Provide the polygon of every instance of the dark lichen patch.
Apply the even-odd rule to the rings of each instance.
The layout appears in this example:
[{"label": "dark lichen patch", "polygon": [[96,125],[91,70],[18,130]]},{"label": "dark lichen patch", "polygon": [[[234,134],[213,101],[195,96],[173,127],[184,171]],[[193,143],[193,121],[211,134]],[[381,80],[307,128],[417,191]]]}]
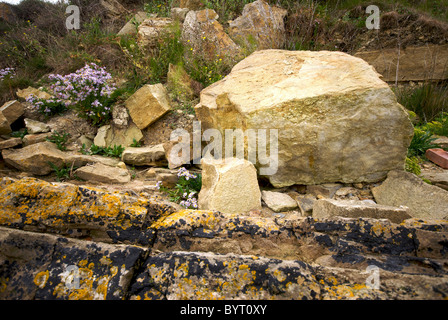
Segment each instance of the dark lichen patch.
[{"label": "dark lichen patch", "polygon": [[131,299],[144,299],[153,298],[155,291],[164,298],[173,299],[222,299],[231,298],[260,299],[272,297],[283,298],[295,296],[295,298],[314,298],[318,296],[319,288],[312,276],[312,268],[302,263],[296,262],[286,262],[279,260],[256,257],[229,255],[217,255],[209,253],[171,252],[149,257],[146,262],[146,269],[136,278],[138,279],[131,288]]}]

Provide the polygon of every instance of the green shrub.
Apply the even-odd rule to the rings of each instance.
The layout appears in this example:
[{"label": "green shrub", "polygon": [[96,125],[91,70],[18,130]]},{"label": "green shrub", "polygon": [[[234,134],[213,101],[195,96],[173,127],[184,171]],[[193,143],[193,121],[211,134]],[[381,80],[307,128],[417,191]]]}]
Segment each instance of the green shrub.
[{"label": "green shrub", "polygon": [[433,148],[438,148],[441,146],[431,143],[436,139],[432,137],[432,133],[428,131],[425,131],[421,129],[416,127],[415,129],[414,127],[414,135],[409,148],[408,149],[408,157],[421,156],[425,155],[426,150]]},{"label": "green shrub", "polygon": [[103,147],[92,144],[90,148],[87,148],[84,143],[80,151],[84,154],[89,155],[100,155],[110,157],[114,157],[121,158],[122,154],[125,149],[123,146],[119,145],[114,145],[114,147]]},{"label": "green shrub", "polygon": [[175,65],[184,63],[183,62],[184,47],[181,41],[181,28],[179,23],[175,23],[162,37],[158,43],[157,48],[151,52],[148,62],[148,67],[150,75],[150,82],[153,84],[166,82],[166,78],[170,63]]},{"label": "green shrub", "polygon": [[429,122],[425,125],[422,127],[426,130],[432,133],[433,134],[441,136],[448,136],[448,114],[443,112],[437,117],[436,117],[434,121]]},{"label": "green shrub", "polygon": [[441,112],[448,110],[448,87],[428,82],[412,88],[394,88],[395,93],[399,103],[403,105],[407,109],[416,113],[422,123],[430,122],[440,115]]},{"label": "green shrub", "polygon": [[65,165],[61,167],[60,168],[53,163],[49,161],[48,163],[51,167],[53,171],[56,175],[57,177],[57,181],[61,182],[73,178],[77,178],[76,176],[71,173],[79,167],[69,166],[71,165]]},{"label": "green shrub", "polygon": [[407,157],[406,159],[405,166],[405,170],[418,176],[421,174],[421,169],[420,167],[421,159],[415,156],[411,157]]},{"label": "green shrub", "polygon": [[58,149],[62,151],[66,151],[66,145],[70,136],[70,134],[68,133],[60,133],[56,131],[54,131],[51,136],[46,138],[46,140],[50,142],[55,143]]}]

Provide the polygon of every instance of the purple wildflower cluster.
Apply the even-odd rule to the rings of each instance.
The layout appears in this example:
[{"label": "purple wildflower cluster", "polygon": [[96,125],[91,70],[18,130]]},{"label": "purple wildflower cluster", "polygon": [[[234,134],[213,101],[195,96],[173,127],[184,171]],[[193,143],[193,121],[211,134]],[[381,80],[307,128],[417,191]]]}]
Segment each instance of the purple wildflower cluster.
[{"label": "purple wildflower cluster", "polygon": [[102,125],[109,121],[112,113],[110,97],[116,89],[112,82],[112,76],[104,68],[100,67],[94,63],[90,63],[73,73],[64,76],[57,74],[50,75],[49,78],[52,83],[51,88],[58,99],[66,100],[70,101],[69,105],[73,106],[78,112],[78,116],[88,119],[95,125]]},{"label": "purple wildflower cluster", "polygon": [[5,79],[10,79],[14,78],[15,72],[16,71],[12,68],[3,68],[5,69],[0,69],[0,81],[3,81]]},{"label": "purple wildflower cluster", "polygon": [[196,192],[191,192],[189,193],[183,193],[183,194],[182,198],[185,200],[180,201],[179,204],[180,205],[186,208],[190,208],[197,209],[198,207],[197,199],[195,197]]},{"label": "purple wildflower cluster", "polygon": [[178,171],[177,176],[180,177],[185,177],[186,180],[192,179],[196,179],[197,177],[196,175],[192,174],[186,169],[183,167],[181,167]]},{"label": "purple wildflower cluster", "polygon": [[46,99],[38,98],[33,95],[31,95],[26,98],[26,101],[29,103],[41,113],[47,117],[53,115],[61,113],[67,110],[68,102],[61,99],[52,98],[50,99]]}]

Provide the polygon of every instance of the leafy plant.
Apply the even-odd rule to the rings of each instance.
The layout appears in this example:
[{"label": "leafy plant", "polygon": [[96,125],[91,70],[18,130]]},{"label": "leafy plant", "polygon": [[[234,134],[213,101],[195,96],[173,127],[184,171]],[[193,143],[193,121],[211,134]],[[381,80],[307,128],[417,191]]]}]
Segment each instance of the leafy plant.
[{"label": "leafy plant", "polygon": [[92,144],[90,148],[87,148],[84,143],[80,151],[84,154],[91,155],[100,155],[110,157],[114,157],[121,158],[122,153],[125,149],[123,146],[119,145],[114,145],[114,147],[103,147]]},{"label": "leafy plant", "polygon": [[184,47],[181,41],[181,36],[182,30],[178,22],[172,26],[168,28],[170,29],[162,36],[157,45],[157,48],[152,52],[149,60],[148,61],[148,67],[150,75],[150,82],[154,84],[156,83],[165,82],[170,63],[176,65],[182,63],[183,59]]},{"label": "leafy plant", "polygon": [[194,174],[190,173],[186,168],[181,167],[178,171],[177,175],[179,178],[176,186],[172,189],[165,188],[162,184],[162,181],[157,182],[156,188],[166,193],[170,196],[170,201],[178,203],[185,208],[190,209],[198,209],[197,197],[202,186],[202,178],[201,174]]},{"label": "leafy plant", "polygon": [[413,157],[407,157],[406,159],[405,166],[405,170],[418,176],[422,173],[421,172],[420,163],[422,162],[421,159],[415,156],[411,156]]},{"label": "leafy plant", "polygon": [[425,125],[423,126],[426,130],[431,132],[433,134],[443,136],[448,136],[448,114],[443,112],[437,117],[436,117],[434,121],[429,122]]},{"label": "leafy plant", "polygon": [[134,138],[132,144],[129,146],[134,147],[140,147],[142,146],[141,143]]},{"label": "leafy plant", "polygon": [[75,170],[79,167],[70,166],[68,165],[64,165],[60,168],[53,163],[49,161],[48,163],[51,167],[53,171],[56,175],[59,182],[71,179],[71,178],[75,178],[77,177],[73,175],[73,170]]},{"label": "leafy plant", "polygon": [[104,148],[104,152],[106,156],[110,157],[114,157],[121,158],[121,156],[123,152],[125,149],[123,146],[119,145],[114,145],[114,147],[113,148],[109,147]]},{"label": "leafy plant", "polygon": [[23,128],[25,129],[22,129],[18,131],[14,131],[10,134],[12,138],[13,137],[18,137],[22,139],[28,134],[28,132],[27,128]]},{"label": "leafy plant", "polygon": [[66,151],[66,145],[70,136],[70,134],[68,133],[60,133],[56,131],[54,131],[51,136],[46,138],[46,140],[56,144],[58,149],[62,151]]},{"label": "leafy plant", "polygon": [[433,148],[438,148],[441,146],[431,143],[436,139],[432,137],[432,133],[428,131],[425,131],[419,128],[414,128],[414,135],[409,148],[408,149],[408,157],[419,156],[425,155],[426,150]]}]

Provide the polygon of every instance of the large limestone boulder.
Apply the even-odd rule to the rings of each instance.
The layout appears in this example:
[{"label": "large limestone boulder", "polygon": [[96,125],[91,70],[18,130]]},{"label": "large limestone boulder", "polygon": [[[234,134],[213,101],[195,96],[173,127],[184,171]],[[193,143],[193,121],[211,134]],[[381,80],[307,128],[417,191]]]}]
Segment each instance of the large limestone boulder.
[{"label": "large limestone boulder", "polygon": [[265,49],[277,49],[283,47],[285,40],[285,28],[283,20],[287,13],[287,10],[276,7],[271,7],[265,0],[258,0],[249,4],[245,5],[241,16],[229,23],[229,36],[238,43],[243,44],[248,47],[255,45],[255,48],[260,50]]},{"label": "large limestone boulder", "polygon": [[243,159],[231,158],[219,160],[207,157],[201,160],[202,170],[202,188],[199,194],[198,202],[200,210],[215,210],[227,213],[239,213],[248,212],[252,210],[261,209],[261,193],[258,184],[257,176],[255,168],[249,161]]},{"label": "large limestone boulder", "polygon": [[438,187],[426,183],[414,174],[403,171],[391,171],[381,186],[372,188],[372,192],[378,204],[394,206],[406,206],[409,208],[408,213],[413,217],[423,219],[448,219],[448,191]]},{"label": "large limestone boulder", "polygon": [[162,84],[158,84],[154,85],[145,85],[134,93],[125,103],[125,105],[129,112],[130,116],[137,127],[141,130],[146,128],[165,114],[171,110],[167,91]]},{"label": "large limestone boulder", "polygon": [[[406,111],[397,101],[395,95],[374,69],[363,60],[341,52],[318,52],[304,51],[262,50],[254,53],[236,65],[228,76],[202,91],[200,101],[195,110],[204,130],[210,128],[218,129],[224,138],[226,129],[278,129],[278,153],[273,155],[273,163],[278,154],[278,170],[270,171],[269,180],[276,188],[298,184],[313,185],[337,182],[349,183],[362,182],[375,182],[385,178],[390,170],[403,169],[408,146],[413,135],[413,128]],[[274,149],[267,137],[267,150]],[[268,131],[274,135],[276,131]]]}]

